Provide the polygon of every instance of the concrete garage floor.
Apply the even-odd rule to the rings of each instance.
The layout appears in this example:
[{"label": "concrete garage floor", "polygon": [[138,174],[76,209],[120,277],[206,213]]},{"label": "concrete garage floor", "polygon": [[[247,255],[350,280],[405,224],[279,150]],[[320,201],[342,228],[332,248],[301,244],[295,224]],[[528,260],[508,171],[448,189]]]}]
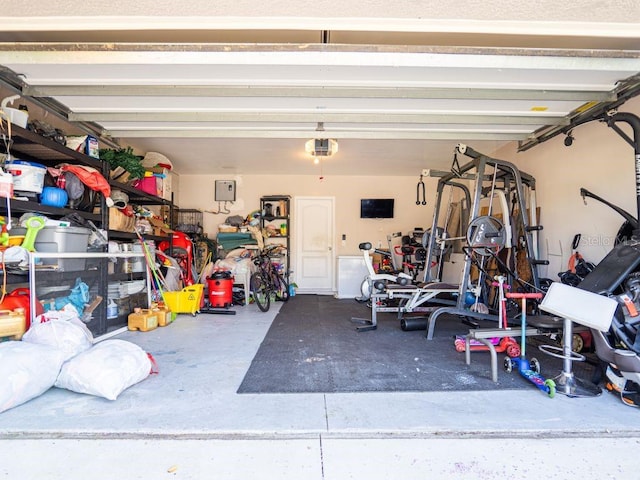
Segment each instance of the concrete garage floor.
[{"label": "concrete garage floor", "polygon": [[[235,393],[281,304],[276,304],[269,313],[261,313],[254,305],[236,307],[237,315],[180,315],[172,325],[146,333],[124,332],[115,337],[135,342],[155,356],[161,371],[126,391],[115,402],[53,388],[40,397],[0,415],[0,478],[17,479],[211,479],[318,479],[335,480],[352,478],[453,479],[625,479],[638,477],[636,452],[640,442],[640,410],[623,406],[615,396],[606,392],[595,398],[548,398],[532,387],[516,391],[479,392],[288,394],[239,394]],[[466,369],[463,355],[459,356],[461,373]],[[474,353],[473,362],[489,360]]]}]

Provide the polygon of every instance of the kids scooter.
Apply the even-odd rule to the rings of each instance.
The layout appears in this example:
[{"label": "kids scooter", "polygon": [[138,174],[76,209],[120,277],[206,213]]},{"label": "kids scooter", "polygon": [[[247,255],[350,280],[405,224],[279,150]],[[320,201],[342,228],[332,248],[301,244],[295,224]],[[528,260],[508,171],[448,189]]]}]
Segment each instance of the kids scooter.
[{"label": "kids scooter", "polygon": [[[498,314],[500,329],[508,330],[505,291],[511,287],[505,283],[507,277],[501,276],[496,276],[492,286],[497,287],[499,294],[499,307]],[[487,339],[495,348],[496,353],[501,353],[505,352],[510,357],[519,357],[521,353],[520,347],[514,338],[509,336],[500,336]],[[466,348],[466,341],[465,336],[455,336],[454,345],[457,352],[465,352]],[[470,351],[488,351],[490,347],[474,339],[470,340]]]},{"label": "kids scooter", "polygon": [[508,372],[512,372],[514,364],[516,365],[520,374],[526,379],[532,383],[540,390],[545,393],[551,398],[555,397],[556,389],[556,385],[553,379],[546,379],[541,376],[539,362],[534,358],[527,360],[525,348],[526,340],[526,303],[527,299],[540,299],[544,295],[541,293],[513,293],[509,292],[505,294],[507,298],[522,299],[521,326],[522,324],[521,347],[521,354],[519,358],[504,357],[504,369]]}]

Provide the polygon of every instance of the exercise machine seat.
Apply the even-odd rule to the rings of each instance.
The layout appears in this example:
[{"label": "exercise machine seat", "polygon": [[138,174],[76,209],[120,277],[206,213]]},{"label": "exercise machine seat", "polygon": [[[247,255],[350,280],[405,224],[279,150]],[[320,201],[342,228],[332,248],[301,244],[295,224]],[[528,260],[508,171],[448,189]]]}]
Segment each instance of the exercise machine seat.
[{"label": "exercise machine seat", "polygon": [[557,316],[568,319],[576,323],[598,331],[608,331],[618,304],[613,299],[588,291],[557,282],[553,282],[539,306],[540,309]]},{"label": "exercise machine seat", "polygon": [[572,331],[573,323],[587,327],[596,332],[601,332],[609,330],[618,305],[615,300],[601,295],[561,283],[557,282],[551,284],[547,293],[538,307],[542,310],[563,318],[563,333],[562,348],[550,345],[542,345],[538,347],[542,352],[563,360],[563,370],[553,379],[556,384],[557,392],[572,397],[598,396],[602,390],[593,383],[577,377],[573,374],[572,361],[585,361],[585,356],[572,351]]}]

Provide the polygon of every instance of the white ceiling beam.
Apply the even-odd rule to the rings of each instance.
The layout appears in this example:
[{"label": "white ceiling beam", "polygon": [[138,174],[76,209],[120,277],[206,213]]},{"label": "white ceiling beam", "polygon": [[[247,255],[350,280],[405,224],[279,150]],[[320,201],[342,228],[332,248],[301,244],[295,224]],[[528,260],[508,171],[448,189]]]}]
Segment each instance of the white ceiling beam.
[{"label": "white ceiling beam", "polygon": [[616,101],[616,94],[612,92],[589,90],[563,90],[488,88],[431,88],[409,87],[378,87],[292,86],[274,86],[266,87],[226,85],[228,86],[147,85],[38,85],[24,87],[23,94],[34,97],[83,96],[124,96],[247,97],[303,97],[326,98],[399,98],[422,99],[472,99],[570,101]]},{"label": "white ceiling beam", "polygon": [[312,130],[268,130],[252,129],[248,130],[214,129],[166,129],[147,129],[105,130],[105,134],[113,138],[302,138],[307,139],[311,138],[358,139],[378,139],[401,140],[405,139],[426,140],[479,140],[510,141],[525,140],[531,135],[527,133],[510,133],[475,131],[437,131],[415,130],[383,129],[357,130],[335,130],[319,132]]},{"label": "white ceiling beam", "polygon": [[173,69],[178,65],[241,65],[264,66],[290,65],[297,66],[330,66],[417,67],[440,68],[452,67],[543,70],[619,71],[634,74],[640,71],[640,51],[634,51],[493,48],[477,47],[423,47],[375,45],[263,44],[101,44],[65,43],[61,44],[12,43],[0,45],[0,64],[14,66],[18,69],[22,65],[87,65],[88,75],[93,65],[165,65]]},{"label": "white ceiling beam", "polygon": [[167,111],[165,112],[106,112],[70,113],[68,117],[70,121],[103,122],[278,122],[297,123],[301,122],[370,123],[388,123],[469,124],[560,125],[568,125],[568,120],[563,117],[538,115],[515,115],[421,114],[367,113],[268,113],[254,112],[250,113],[238,112],[183,112]]},{"label": "white ceiling beam", "polygon": [[317,30],[434,33],[462,33],[591,37],[636,38],[640,27],[640,22],[560,21],[526,20],[502,20],[498,19],[484,20],[433,18],[349,17],[345,18],[326,16],[196,16],[178,15],[174,16],[150,15],[103,15],[0,16],[0,24],[3,30],[9,32],[50,31],[87,31],[110,30],[115,31],[138,30],[251,30]]}]

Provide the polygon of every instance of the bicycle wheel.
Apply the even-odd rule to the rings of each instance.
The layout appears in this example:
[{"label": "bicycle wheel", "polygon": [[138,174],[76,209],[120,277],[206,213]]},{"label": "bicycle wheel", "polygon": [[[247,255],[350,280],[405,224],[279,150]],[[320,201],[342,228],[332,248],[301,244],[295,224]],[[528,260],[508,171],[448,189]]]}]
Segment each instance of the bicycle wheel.
[{"label": "bicycle wheel", "polygon": [[195,267],[198,274],[203,270],[209,257],[209,248],[207,243],[203,241],[194,242],[195,251],[194,254]]},{"label": "bicycle wheel", "polygon": [[274,278],[273,276],[275,294],[276,300],[282,301],[284,302],[288,301],[289,297],[289,285],[285,278],[280,274],[275,274]]},{"label": "bicycle wheel", "polygon": [[270,291],[269,287],[267,283],[260,272],[256,272],[251,275],[250,282],[251,289],[255,303],[262,312],[267,312],[270,307]]}]

